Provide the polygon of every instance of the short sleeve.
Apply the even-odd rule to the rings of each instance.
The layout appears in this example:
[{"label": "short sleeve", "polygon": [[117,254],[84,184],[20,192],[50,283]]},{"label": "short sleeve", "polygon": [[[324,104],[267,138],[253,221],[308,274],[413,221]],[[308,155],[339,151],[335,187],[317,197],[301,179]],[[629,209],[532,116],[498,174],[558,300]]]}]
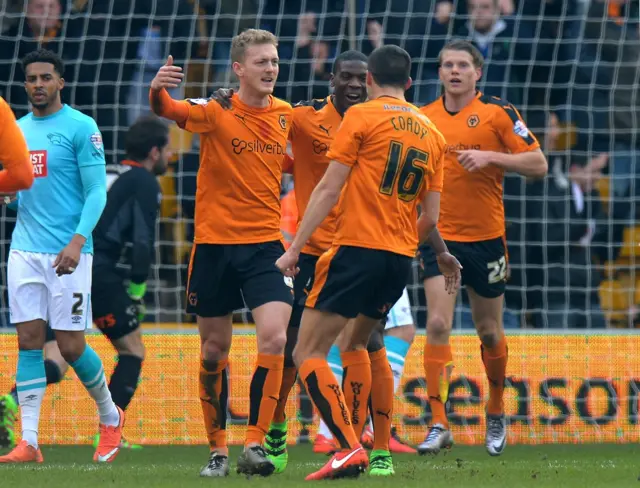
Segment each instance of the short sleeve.
[{"label": "short sleeve", "polygon": [[193,133],[205,133],[213,131],[218,117],[218,112],[223,109],[217,102],[209,99],[199,98],[195,99],[187,99],[179,103],[184,103],[189,109],[186,122],[177,124],[182,128]]},{"label": "short sleeve", "polygon": [[533,134],[528,128],[517,110],[512,104],[496,107],[497,114],[494,120],[494,125],[499,137],[504,145],[512,154],[516,154],[531,151],[539,148],[540,146],[537,140]]},{"label": "short sleeve", "polygon": [[362,143],[365,124],[363,115],[352,107],[347,111],[343,120],[326,155],[329,160],[333,160],[350,167],[354,166],[357,160],[360,147]]},{"label": "short sleeve", "polygon": [[101,133],[95,121],[88,117],[80,122],[80,126],[76,132],[74,138],[74,144],[76,152],[76,157],[79,167],[84,167],[98,165],[106,165],[104,151],[104,146]]},{"label": "short sleeve", "polygon": [[429,176],[428,181],[428,186],[427,191],[437,192],[441,193],[443,189],[444,175],[444,162],[445,158],[444,153],[444,149],[440,150],[434,163],[434,172]]}]

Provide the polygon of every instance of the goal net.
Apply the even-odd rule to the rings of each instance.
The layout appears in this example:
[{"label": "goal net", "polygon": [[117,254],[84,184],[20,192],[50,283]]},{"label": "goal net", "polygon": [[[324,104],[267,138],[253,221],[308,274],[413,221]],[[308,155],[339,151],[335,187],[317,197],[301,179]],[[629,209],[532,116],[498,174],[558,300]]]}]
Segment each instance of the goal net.
[{"label": "goal net", "polygon": [[[511,337],[509,407],[515,418],[516,442],[635,440],[629,430],[637,421],[637,396],[640,367],[635,354],[639,340],[631,333],[637,324],[640,286],[636,272],[640,230],[636,223],[640,55],[638,2],[489,0],[428,1],[422,0],[316,0],[150,1],[88,0],[35,2],[0,0],[0,92],[19,117],[29,111],[19,59],[39,45],[59,53],[66,63],[64,101],[94,117],[102,132],[109,164],[123,159],[124,134],[134,119],[148,112],[149,82],[170,53],[185,70],[186,83],[171,92],[174,98],[206,98],[219,87],[236,87],[229,57],[231,37],[249,27],[265,28],[278,35],[281,62],[276,95],[291,102],[329,96],[332,61],[340,51],[353,48],[368,53],[381,44],[398,44],[412,55],[412,85],[406,97],[420,107],[440,96],[437,55],[447,39],[472,39],[486,57],[479,89],[514,103],[540,142],[549,162],[549,176],[538,182],[510,174],[504,180],[508,277],[504,323]],[[175,153],[169,172],[160,178],[163,194],[153,268],[146,298],[145,335],[149,352],[140,389],[132,406],[140,439],[150,443],[203,442],[195,378],[199,351],[194,319],[184,313],[187,265],[191,248],[199,139],[171,124],[171,145]],[[487,390],[467,295],[460,293],[454,319],[454,381],[459,394],[453,394],[454,422],[461,442],[482,442],[483,430],[482,406]],[[84,441],[95,421],[85,393],[70,375],[47,396],[52,421],[45,429],[52,442]],[[424,336],[419,336],[412,347],[398,400],[396,422],[416,442],[430,420],[421,365]],[[233,401],[230,408],[239,426],[243,421],[253,360],[252,317],[248,310],[237,310],[233,318],[240,334],[232,360]],[[0,319],[10,332],[6,295],[6,263],[15,214],[4,208],[0,232],[3,294]],[[314,432],[313,411],[300,388],[289,411],[301,439]],[[0,387],[9,388],[15,371],[15,345],[10,334],[0,337]],[[427,314],[416,261],[409,291],[416,326],[424,330]],[[100,336],[92,337],[109,367],[113,352]],[[293,188],[290,177],[283,178],[282,196]]]}]

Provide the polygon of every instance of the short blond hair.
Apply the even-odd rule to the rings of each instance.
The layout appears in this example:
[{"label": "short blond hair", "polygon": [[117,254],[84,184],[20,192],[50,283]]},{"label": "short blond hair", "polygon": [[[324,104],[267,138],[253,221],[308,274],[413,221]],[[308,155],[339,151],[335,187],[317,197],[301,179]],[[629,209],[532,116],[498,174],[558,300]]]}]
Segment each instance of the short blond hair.
[{"label": "short blond hair", "polygon": [[242,62],[245,56],[246,48],[251,45],[272,44],[276,47],[278,47],[278,41],[275,35],[267,30],[257,29],[248,29],[233,37],[231,47],[231,62]]}]

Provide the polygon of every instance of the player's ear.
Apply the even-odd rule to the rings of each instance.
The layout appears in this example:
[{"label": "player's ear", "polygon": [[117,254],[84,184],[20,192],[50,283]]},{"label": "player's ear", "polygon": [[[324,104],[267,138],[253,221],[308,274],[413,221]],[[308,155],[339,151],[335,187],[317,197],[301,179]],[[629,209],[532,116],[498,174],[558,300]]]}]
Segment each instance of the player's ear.
[{"label": "player's ear", "polygon": [[148,159],[150,159],[154,162],[157,162],[160,156],[160,149],[155,146],[150,149],[148,156]]},{"label": "player's ear", "polygon": [[60,77],[58,83],[59,90],[61,90],[63,89],[65,85],[65,81],[64,78]]},{"label": "player's ear", "polygon": [[232,68],[236,76],[240,77],[243,75],[244,71],[244,67],[238,62],[236,61],[232,63]]},{"label": "player's ear", "polygon": [[370,71],[367,71],[366,78],[366,83],[367,87],[371,87],[373,84],[373,79],[372,75]]},{"label": "player's ear", "polygon": [[482,68],[476,68],[476,82],[480,80],[482,76]]},{"label": "player's ear", "polygon": [[335,77],[333,73],[331,73],[330,76],[330,88],[333,89],[335,88]]},{"label": "player's ear", "polygon": [[406,83],[404,88],[406,92],[412,85],[412,79],[413,78],[409,77]]}]

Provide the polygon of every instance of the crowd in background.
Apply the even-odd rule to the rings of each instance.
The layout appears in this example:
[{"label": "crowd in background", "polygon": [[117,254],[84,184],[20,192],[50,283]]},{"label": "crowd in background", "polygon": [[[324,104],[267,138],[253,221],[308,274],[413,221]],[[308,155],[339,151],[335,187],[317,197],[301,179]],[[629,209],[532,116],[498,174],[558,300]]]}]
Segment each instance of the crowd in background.
[{"label": "crowd in background", "polygon": [[[480,88],[484,93],[505,98],[519,108],[530,129],[540,138],[549,161],[549,177],[535,182],[509,175],[504,180],[510,279],[506,298],[505,323],[507,327],[567,327],[574,328],[633,327],[639,317],[635,306],[640,303],[640,275],[636,275],[639,233],[636,238],[638,156],[640,149],[640,15],[638,2],[629,0],[201,0],[0,0],[0,92],[19,117],[29,110],[19,59],[41,45],[60,54],[66,62],[64,101],[94,117],[102,132],[109,164],[122,158],[124,130],[148,108],[148,86],[169,53],[187,72],[187,82],[171,94],[175,97],[205,97],[220,86],[234,86],[229,57],[231,37],[245,28],[260,26],[279,36],[281,65],[276,95],[291,102],[328,96],[332,61],[343,49],[356,48],[368,53],[381,44],[399,44],[413,57],[412,77],[414,82],[406,98],[421,107],[440,96],[436,56],[445,42],[455,37],[472,40],[486,58]],[[151,320],[184,321],[182,299],[193,212],[198,153],[198,138],[173,138],[178,154],[172,173],[163,180],[164,198],[155,293],[149,293]],[[424,327],[424,301],[419,282],[411,292],[418,325]],[[470,315],[463,295],[457,315],[457,326],[470,327]],[[12,227],[12,216],[7,209],[0,238],[6,247]],[[283,197],[292,187],[284,180]]]}]

